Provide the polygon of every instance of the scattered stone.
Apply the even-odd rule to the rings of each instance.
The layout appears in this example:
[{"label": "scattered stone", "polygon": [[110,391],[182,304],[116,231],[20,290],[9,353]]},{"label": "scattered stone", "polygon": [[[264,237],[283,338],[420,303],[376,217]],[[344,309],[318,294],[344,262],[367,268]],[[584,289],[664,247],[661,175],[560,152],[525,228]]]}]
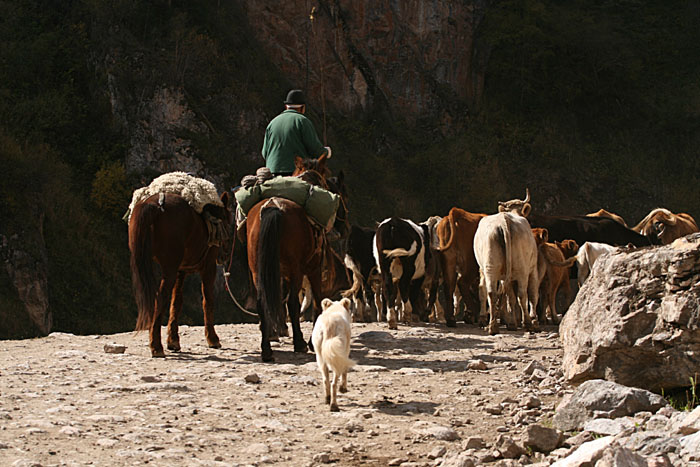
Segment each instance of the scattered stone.
[{"label": "scattered stone", "polygon": [[325,453],[319,453],[313,456],[313,459],[315,462],[322,463],[326,464],[331,462],[331,458],[329,453],[323,452]]},{"label": "scattered stone", "polygon": [[103,348],[105,353],[116,354],[122,354],[126,351],[126,346],[117,344],[113,344],[109,343],[105,344]]},{"label": "scattered stone", "polygon": [[437,446],[428,454],[428,458],[431,459],[435,459],[443,457],[447,451],[445,447],[443,446]]},{"label": "scattered stone", "polygon": [[469,360],[467,365],[467,369],[470,370],[487,370],[487,365],[484,361],[479,359],[474,359],[476,360]]},{"label": "scattered stone", "polygon": [[545,367],[544,366],[540,361],[536,360],[532,360],[525,368],[522,372],[526,375],[532,375],[535,370],[538,370],[545,371]]},{"label": "scattered stone", "polygon": [[613,443],[615,437],[609,436],[585,443],[565,458],[554,463],[551,467],[570,467],[588,465],[594,465],[597,460],[602,456],[605,449]]},{"label": "scattered stone", "polygon": [[398,466],[404,463],[404,462],[408,462],[408,459],[406,458],[401,457],[399,458],[395,458],[390,460],[388,464],[390,466]]},{"label": "scattered stone", "polygon": [[536,451],[544,452],[546,453],[550,452],[558,447],[562,437],[561,432],[553,428],[550,428],[539,425],[531,425],[527,427],[524,435],[523,442],[524,446],[531,448]]},{"label": "scattered stone", "polygon": [[257,384],[261,382],[260,378],[257,374],[253,373],[254,374],[250,374],[246,375],[244,379],[246,383]]},{"label": "scattered stone", "polygon": [[522,447],[516,444],[513,439],[508,436],[503,435],[499,435],[496,441],[495,446],[500,453],[502,457],[509,459],[514,459],[519,457],[526,452]]},{"label": "scattered stone", "polygon": [[583,428],[585,431],[600,435],[616,435],[624,431],[635,427],[635,422],[630,418],[624,417],[626,418],[612,419],[607,419],[603,418],[590,420],[585,423]]},{"label": "scattered stone", "polygon": [[448,441],[453,441],[459,439],[459,435],[454,429],[428,422],[419,421],[413,424],[410,430],[417,434],[432,437],[439,440]]},{"label": "scattered stone", "polygon": [[685,414],[683,418],[678,422],[674,424],[673,431],[685,435],[689,435],[700,431],[700,406],[697,406],[691,413]]},{"label": "scattered stone", "polygon": [[481,437],[477,437],[473,436],[466,438],[466,439],[462,444],[463,449],[467,450],[468,449],[481,449],[486,445]]},{"label": "scattered stone", "polygon": [[700,431],[695,433],[687,436],[682,437],[679,441],[682,448],[680,454],[683,459],[688,462],[693,461],[700,461]]},{"label": "scattered stone", "polygon": [[441,467],[475,467],[475,459],[471,457],[464,453],[454,454],[455,455],[446,456],[439,465]]}]

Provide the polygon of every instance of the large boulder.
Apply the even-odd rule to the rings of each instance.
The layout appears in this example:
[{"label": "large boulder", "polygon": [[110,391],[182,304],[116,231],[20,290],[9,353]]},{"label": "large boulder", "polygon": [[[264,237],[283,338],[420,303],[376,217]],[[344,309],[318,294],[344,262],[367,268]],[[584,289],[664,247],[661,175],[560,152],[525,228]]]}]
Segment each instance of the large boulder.
[{"label": "large boulder", "polygon": [[653,413],[668,404],[661,396],[642,389],[627,387],[613,382],[602,380],[589,380],[580,385],[572,394],[564,397],[557,408],[553,421],[555,427],[560,430],[565,431],[577,430],[583,428],[587,421],[601,417],[612,419],[626,416],[645,411]]},{"label": "large boulder", "polygon": [[657,392],[690,386],[700,367],[700,234],[696,233],[680,239],[667,246],[636,249],[601,256],[596,263],[590,276],[562,321],[560,331],[564,351],[563,364],[564,375],[573,385],[592,379],[604,379]]}]

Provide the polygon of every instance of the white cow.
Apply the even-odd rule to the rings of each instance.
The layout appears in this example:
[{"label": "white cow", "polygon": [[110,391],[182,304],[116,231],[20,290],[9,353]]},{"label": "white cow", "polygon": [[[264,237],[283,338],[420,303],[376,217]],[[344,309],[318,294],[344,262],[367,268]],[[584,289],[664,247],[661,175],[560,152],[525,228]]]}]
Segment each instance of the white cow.
[{"label": "white cow", "polygon": [[578,284],[580,288],[591,273],[594,264],[601,255],[612,252],[618,251],[618,248],[604,243],[594,242],[586,242],[580,248],[576,256],[576,259],[578,271]]},{"label": "white cow", "polygon": [[532,328],[531,316],[537,326],[536,308],[538,297],[538,273],[537,269],[538,251],[530,226],[526,218],[514,214],[504,212],[484,217],[480,222],[474,237],[474,251],[480,270],[480,283],[481,317],[485,318],[487,300],[490,314],[488,330],[491,335],[498,333],[497,309],[499,281],[503,281],[504,287],[510,295],[514,295],[513,282],[517,287],[517,302],[512,300],[513,308],[520,307],[526,328]]}]

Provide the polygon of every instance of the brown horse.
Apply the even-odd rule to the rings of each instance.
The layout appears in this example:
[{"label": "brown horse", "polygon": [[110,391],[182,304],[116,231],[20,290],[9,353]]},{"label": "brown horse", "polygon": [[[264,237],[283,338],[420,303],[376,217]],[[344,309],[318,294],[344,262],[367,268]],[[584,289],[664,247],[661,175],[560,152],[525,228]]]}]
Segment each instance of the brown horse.
[{"label": "brown horse", "polygon": [[[329,243],[325,233],[320,229],[313,226],[304,209],[295,202],[282,198],[271,198],[260,201],[247,214],[247,238],[248,262],[256,292],[262,339],[261,348],[263,361],[274,361],[269,340],[271,335],[277,335],[284,316],[282,302],[283,288],[288,295],[287,308],[290,317],[295,352],[305,352],[312,344],[304,341],[299,321],[300,310],[299,293],[305,275],[308,279],[316,310],[321,310],[322,288],[322,271],[327,262]],[[325,166],[325,155],[310,164],[308,169],[297,164],[296,175],[312,184],[328,187],[326,176],[330,173]]]},{"label": "brown horse", "polygon": [[[185,277],[196,272],[200,274],[202,286],[205,334],[209,347],[220,349],[221,345],[214,329],[214,286],[217,260],[222,263],[220,255],[226,249],[209,243],[209,231],[205,217],[212,217],[221,221],[227,234],[232,222],[232,215],[228,207],[229,196],[225,191],[221,196],[224,207],[205,204],[202,214],[197,213],[184,198],[175,194],[165,194],[161,202],[158,195],[153,195],[134,207],[129,223],[129,246],[131,253],[132,282],[138,310],[136,330],[150,330],[150,346],[152,357],[165,357],[161,339],[161,319],[170,305],[167,345],[169,350],[180,351],[178,320],[182,305],[182,290]],[[153,263],[154,259],[160,265],[161,275],[160,285],[156,288],[156,277]]]}]

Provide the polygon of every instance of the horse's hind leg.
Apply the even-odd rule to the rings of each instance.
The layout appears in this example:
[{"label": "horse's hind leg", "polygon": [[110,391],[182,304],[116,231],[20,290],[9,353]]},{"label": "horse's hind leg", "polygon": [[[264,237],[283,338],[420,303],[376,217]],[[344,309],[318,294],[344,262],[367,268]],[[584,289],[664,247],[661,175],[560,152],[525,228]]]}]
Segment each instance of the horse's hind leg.
[{"label": "horse's hind leg", "polygon": [[173,290],[168,325],[168,329],[167,348],[172,351],[176,352],[181,350],[179,339],[178,323],[179,317],[182,307],[183,300],[182,296],[184,280],[187,274],[183,272],[178,272]]},{"label": "horse's hind leg", "polygon": [[261,337],[261,357],[264,362],[273,362],[274,360],[270,343],[269,335],[270,329],[270,325],[265,318],[265,313],[264,315],[263,308],[262,299],[260,298],[260,294],[258,294],[257,303],[257,307],[260,323]]},{"label": "horse's hind leg", "polygon": [[299,352],[303,353],[308,351],[307,343],[304,340],[300,325],[300,304],[298,298],[299,294],[296,286],[301,284],[290,283],[290,292],[287,303],[287,308],[290,317],[292,328],[294,348],[294,352]]},{"label": "horse's hind leg", "polygon": [[163,268],[163,276],[161,280],[160,286],[156,296],[154,317],[150,329],[150,346],[152,357],[165,357],[161,339],[161,323],[162,317],[165,312],[167,306],[170,304],[172,291],[176,280],[177,273],[168,271]]},{"label": "horse's hind leg", "polygon": [[202,303],[204,314],[205,335],[209,348],[221,348],[220,340],[214,329],[214,315],[215,301],[214,286],[216,274],[216,265],[214,261],[211,261],[211,265],[206,267],[206,269],[201,273],[203,302]]}]

